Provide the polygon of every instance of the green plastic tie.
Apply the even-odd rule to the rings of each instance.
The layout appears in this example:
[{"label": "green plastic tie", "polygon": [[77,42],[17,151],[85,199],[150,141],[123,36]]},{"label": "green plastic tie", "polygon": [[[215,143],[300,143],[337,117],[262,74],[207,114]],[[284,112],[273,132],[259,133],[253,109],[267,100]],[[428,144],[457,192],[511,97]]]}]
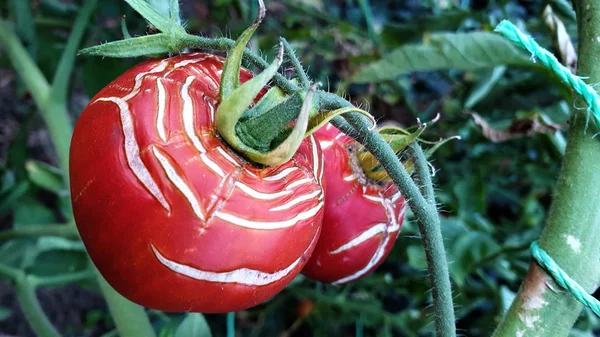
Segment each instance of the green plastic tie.
[{"label": "green plastic tie", "polygon": [[543,65],[550,70],[564,82],[568,84],[588,105],[586,125],[586,129],[589,122],[590,113],[595,118],[596,125],[600,127],[600,97],[594,89],[583,81],[582,78],[571,73],[569,69],[564,66],[558,61],[554,55],[536,43],[534,39],[524,34],[513,24],[506,20],[504,20],[495,27],[494,31],[499,33],[516,45],[526,50],[531,53],[533,63],[537,59]]},{"label": "green plastic tie", "polygon": [[551,276],[558,285],[567,290],[581,303],[592,310],[596,315],[600,317],[600,302],[588,293],[574,280],[565,272],[557,264],[539,245],[537,241],[534,241],[530,247],[532,255],[539,265]]}]

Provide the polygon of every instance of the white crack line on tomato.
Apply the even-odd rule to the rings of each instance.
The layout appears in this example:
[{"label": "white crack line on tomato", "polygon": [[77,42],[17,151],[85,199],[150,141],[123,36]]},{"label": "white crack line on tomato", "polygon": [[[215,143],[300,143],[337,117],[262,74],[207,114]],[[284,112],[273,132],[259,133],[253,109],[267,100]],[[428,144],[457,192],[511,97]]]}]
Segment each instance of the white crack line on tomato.
[{"label": "white crack line on tomato", "polygon": [[321,194],[321,190],[319,189],[320,190],[316,190],[311,193],[295,198],[281,205],[269,209],[269,211],[279,211],[286,210],[302,202],[312,200],[320,194]]},{"label": "white crack line on tomato", "polygon": [[240,164],[232,157],[220,146],[219,145],[216,149],[224,158],[232,164],[237,167],[240,167]]},{"label": "white crack line on tomato", "polygon": [[94,103],[99,101],[112,102],[118,105],[121,125],[125,141],[124,145],[127,162],[136,177],[165,209],[170,213],[170,207],[155,181],[140,157],[140,149],[134,131],[131,113],[127,101],[139,93],[143,80],[146,75],[163,71],[167,68],[168,60],[163,60],[155,67],[146,72],[139,73],[135,78],[134,87],[130,93],[123,97],[117,97],[115,96],[98,98]]},{"label": "white crack line on tomato", "polygon": [[205,153],[206,151],[196,133],[194,123],[195,118],[194,113],[194,105],[190,93],[190,86],[195,79],[193,76],[188,76],[185,81],[181,89],[180,94],[183,102],[182,107],[182,116],[184,127],[185,132],[188,137],[198,152]]},{"label": "white crack line on tomato", "polygon": [[260,200],[273,200],[285,196],[289,195],[294,192],[290,190],[285,190],[273,193],[266,193],[258,191],[240,182],[241,181],[236,181],[235,186],[240,190],[253,198]]},{"label": "white crack line on tomato", "polygon": [[263,178],[264,181],[277,181],[282,180],[295,171],[299,169],[296,167],[288,167],[274,175]]},{"label": "white crack line on tomato", "polygon": [[211,125],[214,125],[215,121],[215,111],[214,106],[216,103],[217,102],[205,95],[204,97],[204,101],[209,110],[210,122]]},{"label": "white crack line on tomato", "polygon": [[318,151],[317,142],[313,135],[310,136],[312,153],[313,165],[313,171],[314,179],[321,185],[319,170],[322,169],[319,159],[319,155]]},{"label": "white crack line on tomato", "polygon": [[301,179],[294,181],[286,186],[285,189],[287,190],[291,190],[297,187],[314,181],[312,178],[305,178]]},{"label": "white crack line on tomato", "polygon": [[344,181],[353,181],[357,179],[357,178],[356,174],[353,173],[349,175],[344,177],[343,178]]},{"label": "white crack line on tomato", "polygon": [[280,280],[287,276],[301,263],[306,260],[307,253],[313,248],[318,236],[316,233],[307,249],[294,261],[287,268],[271,273],[265,272],[258,270],[246,268],[241,268],[226,272],[213,272],[203,270],[179,263],[169,259],[162,255],[154,245],[150,244],[153,251],[160,263],[176,273],[190,277],[197,280],[221,283],[236,283],[251,286],[262,286],[270,284]]},{"label": "white crack line on tomato", "polygon": [[[329,252],[332,254],[337,254],[341,252],[357,246],[379,234],[385,234],[379,244],[375,252],[367,264],[362,269],[351,275],[332,282],[333,285],[342,284],[357,279],[366,274],[371,269],[378,264],[385,254],[385,249],[391,237],[391,233],[398,231],[400,227],[395,216],[393,204],[390,200],[383,197],[374,197],[370,196],[372,201],[374,199],[380,201],[386,212],[388,220],[392,224],[384,223],[378,223],[362,233],[357,237],[347,243],[332,251]],[[405,212],[402,208],[401,215]]]},{"label": "white crack line on tomato", "polygon": [[321,140],[320,143],[322,149],[325,150],[332,146],[334,142],[332,141]]},{"label": "white crack line on tomato", "polygon": [[165,74],[165,76],[168,76],[174,71],[181,67],[187,66],[188,65],[205,61],[208,58],[206,54],[205,56],[200,57],[198,58],[188,59],[175,63],[170,71]]},{"label": "white crack line on tomato", "polygon": [[207,153],[202,153],[199,157],[202,162],[211,170],[222,178],[226,177],[225,176],[225,172],[214,162],[208,157],[210,155]]},{"label": "white crack line on tomato", "polygon": [[191,188],[187,184],[185,181],[185,178],[181,177],[176,171],[174,167],[167,157],[163,154],[156,147],[152,147],[155,156],[158,160],[161,166],[165,172],[168,178],[175,186],[187,200],[197,217],[201,220],[207,220],[203,212],[197,197],[195,195]]},{"label": "white crack line on tomato", "polygon": [[158,96],[157,99],[158,106],[157,109],[157,116],[156,125],[158,133],[163,142],[166,142],[167,140],[166,130],[164,121],[165,117],[166,103],[166,93],[164,85],[161,78],[158,78],[156,82]]},{"label": "white crack line on tomato", "polygon": [[291,219],[276,222],[254,221],[242,218],[219,211],[214,212],[214,216],[226,221],[237,226],[255,229],[272,230],[295,226],[300,221],[306,220],[316,215],[323,206],[324,202],[319,202],[316,206],[303,212],[299,213]]}]

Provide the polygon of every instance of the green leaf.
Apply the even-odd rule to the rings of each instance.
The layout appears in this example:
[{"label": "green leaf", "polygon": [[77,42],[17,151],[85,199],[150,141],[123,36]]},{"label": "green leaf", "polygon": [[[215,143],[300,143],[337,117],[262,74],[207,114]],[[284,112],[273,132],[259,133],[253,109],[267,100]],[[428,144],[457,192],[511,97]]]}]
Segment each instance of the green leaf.
[{"label": "green leaf", "polygon": [[69,88],[69,81],[73,72],[77,50],[80,44],[81,40],[90,21],[90,17],[94,11],[98,0],[85,0],[81,9],[78,14],[68,40],[65,48],[61,56],[52,81],[52,85],[50,94],[55,102],[62,104],[66,104]]},{"label": "green leaf", "polygon": [[35,247],[34,243],[29,241],[23,240],[12,240],[4,243],[0,246],[0,263],[6,265],[17,266],[21,264],[22,262],[30,252],[35,251]]},{"label": "green leaf", "polygon": [[174,337],[213,337],[209,326],[205,318],[202,314],[198,313],[189,313],[181,323],[178,327],[175,332]]},{"label": "green leaf", "polygon": [[162,32],[167,32],[172,28],[172,24],[168,18],[150,5],[150,4],[143,0],[125,0],[132,8],[146,19],[150,23],[155,27]]},{"label": "green leaf", "polygon": [[15,29],[22,43],[27,46],[29,53],[32,57],[35,57],[37,46],[35,27],[31,11],[31,3],[27,1],[17,0],[13,0],[12,3],[15,19]]},{"label": "green leaf", "polygon": [[78,54],[81,55],[95,55],[99,56],[124,58],[135,57],[150,55],[166,54],[172,50],[171,37],[164,33],[159,33],[140,37],[124,39],[90,47],[80,50]]},{"label": "green leaf", "polygon": [[466,100],[464,106],[468,109],[472,108],[489,94],[498,81],[502,78],[506,70],[506,66],[499,66],[495,67],[486,73],[482,79],[477,83]]},{"label": "green leaf", "polygon": [[10,317],[12,314],[12,310],[8,308],[4,307],[0,307],[0,321],[3,321]]},{"label": "green leaf", "polygon": [[505,65],[514,65],[534,67],[540,67],[531,61],[528,54],[514,46],[511,42],[496,34],[485,32],[470,32],[468,33],[441,33],[432,35],[427,42],[420,44],[410,44],[395,49],[381,59],[367,66],[354,75],[353,81],[357,83],[376,82],[391,80],[399,75],[417,71],[431,71],[445,69],[472,70]]},{"label": "green leaf", "polygon": [[408,262],[410,266],[416,269],[427,269],[426,257],[425,252],[422,245],[412,245],[407,248]]},{"label": "green leaf", "polygon": [[42,0],[42,4],[48,7],[53,11],[55,11],[62,14],[69,12],[76,11],[78,6],[74,3],[67,3],[60,0]]},{"label": "green leaf", "polygon": [[0,216],[4,215],[11,210],[11,209],[30,189],[30,185],[26,180],[16,185],[11,191],[10,191],[0,199]]},{"label": "green leaf", "polygon": [[70,240],[59,237],[50,236],[46,237],[42,237],[38,239],[37,246],[39,253],[56,250],[72,251],[85,252],[85,247],[81,241]]},{"label": "green leaf", "polygon": [[31,225],[47,224],[56,223],[56,218],[54,213],[51,209],[39,202],[39,201],[28,195],[20,200],[18,204],[14,208],[14,225],[15,227]]},{"label": "green leaf", "polygon": [[62,170],[42,162],[34,160],[30,160],[26,162],[25,167],[31,182],[35,185],[41,188],[54,192],[58,194],[62,194],[67,190],[63,180]]},{"label": "green leaf", "polygon": [[241,63],[243,58],[243,54],[250,39],[264,18],[265,12],[264,5],[259,11],[256,19],[251,26],[246,29],[242,33],[237,39],[229,51],[225,62],[222,69],[220,90],[219,95],[220,100],[222,101],[232,93],[236,89],[241,86],[239,78]]},{"label": "green leaf", "polygon": [[14,171],[10,170],[8,170],[2,174],[2,177],[0,177],[0,195],[1,195],[8,192],[12,190],[16,183],[16,179]]},{"label": "green leaf", "polygon": [[88,265],[88,260],[84,245],[80,240],[70,240],[58,237],[47,236],[39,238],[34,247],[30,248],[25,254],[21,267],[28,270],[30,273],[41,276],[53,276],[70,273],[86,269]]},{"label": "green leaf", "polygon": [[179,0],[169,0],[169,19],[173,21],[180,25],[181,23],[181,16],[180,11]]},{"label": "green leaf", "polygon": [[161,14],[161,15],[166,17],[170,15],[170,4],[171,0],[167,1],[163,0],[146,0],[147,3],[152,6],[155,10]]}]

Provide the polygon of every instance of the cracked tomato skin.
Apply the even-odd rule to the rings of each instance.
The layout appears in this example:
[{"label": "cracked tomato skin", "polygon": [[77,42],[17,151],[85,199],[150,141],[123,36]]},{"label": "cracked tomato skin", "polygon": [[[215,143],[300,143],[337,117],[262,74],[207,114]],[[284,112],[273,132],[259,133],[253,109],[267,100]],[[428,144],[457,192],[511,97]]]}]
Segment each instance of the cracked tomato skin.
[{"label": "cracked tomato skin", "polygon": [[[314,137],[307,137],[291,160],[279,166],[259,168],[238,157],[218,136],[214,123],[223,58],[208,54],[191,53],[170,58],[146,61],[132,68],[99,92],[84,110],[75,127],[70,154],[70,177],[73,209],[78,229],[91,258],[106,280],[120,293],[132,301],[149,308],[167,311],[189,311],[213,313],[243,310],[265,301],[280,291],[301,271],[318,240],[323,213],[322,152]],[[252,74],[244,68],[241,72],[242,82],[251,78]]]},{"label": "cracked tomato skin", "polygon": [[353,281],[365,276],[377,268],[390,253],[402,225],[406,209],[405,200],[393,183],[368,184],[358,165],[356,158],[351,152],[360,145],[330,124],[316,131],[315,136],[320,142],[325,158],[325,178],[326,182],[325,211],[320,238],[314,251],[302,272],[309,277],[326,283],[341,284]]}]

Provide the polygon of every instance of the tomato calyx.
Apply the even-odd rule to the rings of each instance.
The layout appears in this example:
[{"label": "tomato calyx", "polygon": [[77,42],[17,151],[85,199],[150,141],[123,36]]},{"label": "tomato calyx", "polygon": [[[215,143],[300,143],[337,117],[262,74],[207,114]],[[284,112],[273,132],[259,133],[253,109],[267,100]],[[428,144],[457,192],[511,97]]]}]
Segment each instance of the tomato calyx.
[{"label": "tomato calyx", "polygon": [[[431,145],[424,153],[428,159],[436,150],[449,141],[455,139],[460,139],[460,135],[447,138],[443,138],[437,141],[428,141],[420,137],[428,126],[438,121],[440,116],[438,114],[433,120],[427,123],[421,123],[420,119],[417,124],[407,128],[403,128],[395,126],[386,126],[379,129],[380,136],[387,142],[397,155],[408,173],[412,173],[414,169],[414,159],[405,152],[408,146],[414,142],[419,142]],[[354,171],[359,171],[364,176],[365,184],[374,184],[387,182],[391,182],[392,180],[382,166],[368,150],[362,148],[357,150],[348,149],[350,153],[350,157],[356,157],[356,163],[353,167]],[[354,167],[361,167],[359,169]]]},{"label": "tomato calyx", "polygon": [[[222,73],[219,97],[221,102],[216,112],[216,126],[219,133],[230,146],[252,162],[269,166],[279,165],[287,161],[294,155],[303,139],[335,117],[344,113],[356,111],[372,118],[368,113],[352,106],[340,107],[327,111],[320,111],[320,102],[328,97],[324,92],[315,93],[319,83],[311,84],[290,46],[284,39],[280,39],[280,47],[276,59],[258,75],[240,86],[239,78],[245,47],[263,19],[265,14],[264,4],[259,0],[259,11],[255,22],[240,35],[229,52]],[[300,82],[300,88],[292,94],[286,94],[277,86],[270,88],[267,92],[254,106],[250,107],[258,94],[262,91],[278,72],[279,67],[283,61],[284,56],[287,56],[295,68],[297,78],[294,82]]]},{"label": "tomato calyx", "polygon": [[[298,118],[286,137],[272,147],[270,142],[261,144],[256,141],[250,144],[240,137],[236,131],[236,126],[244,114],[249,112],[249,106],[254,102],[255,98],[272,79],[277,73],[279,68],[283,61],[284,51],[283,44],[281,43],[276,59],[262,72],[241,86],[239,77],[244,51],[248,42],[264,17],[265,13],[264,4],[260,0],[260,7],[255,22],[241,34],[232,47],[225,62],[221,77],[221,83],[219,95],[220,104],[216,112],[216,128],[228,145],[251,161],[259,164],[271,166],[281,164],[287,161],[295,154],[303,139],[308,125],[309,114],[313,109],[312,98],[317,85],[310,86],[306,92],[300,91],[289,99],[277,88],[273,88],[254,106],[254,112],[259,114],[281,107],[285,109],[297,108],[297,104],[285,105],[288,100],[300,103]],[[278,135],[268,134],[272,140]]]}]

